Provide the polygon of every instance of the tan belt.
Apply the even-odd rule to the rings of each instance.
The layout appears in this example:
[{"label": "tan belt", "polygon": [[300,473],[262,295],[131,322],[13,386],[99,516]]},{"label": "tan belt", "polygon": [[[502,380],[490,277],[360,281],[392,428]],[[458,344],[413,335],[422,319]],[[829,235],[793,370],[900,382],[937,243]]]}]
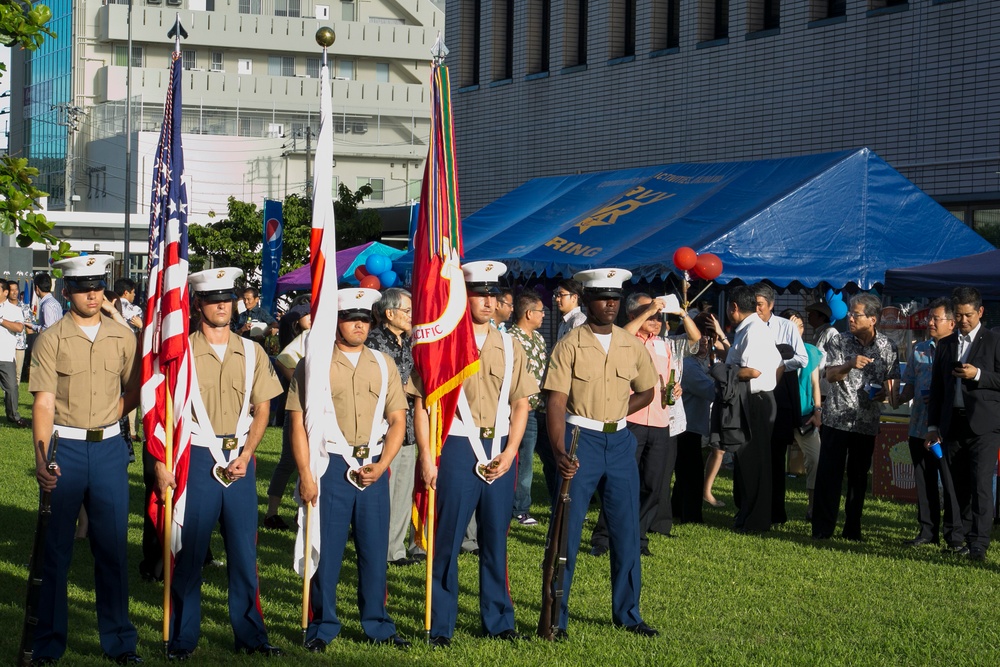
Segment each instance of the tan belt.
[{"label": "tan belt", "polygon": [[60,438],[76,440],[82,440],[90,442],[100,442],[106,439],[121,434],[119,421],[106,426],[90,429],[79,428],[62,425],[54,425],[53,432],[58,432]]}]

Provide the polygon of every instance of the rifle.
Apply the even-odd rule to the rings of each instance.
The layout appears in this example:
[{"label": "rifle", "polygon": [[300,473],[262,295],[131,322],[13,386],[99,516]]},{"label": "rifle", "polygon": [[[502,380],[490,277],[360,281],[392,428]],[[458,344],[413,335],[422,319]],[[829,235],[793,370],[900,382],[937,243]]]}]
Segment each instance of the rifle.
[{"label": "rifle", "polygon": [[[561,607],[561,600],[564,595],[564,581],[567,562],[568,542],[568,511],[569,513],[571,479],[563,478],[555,504],[551,528],[547,540],[543,568],[543,580],[541,612],[537,632],[538,636],[549,641],[555,641]],[[573,431],[569,453],[571,461],[577,461],[576,452],[581,429],[577,425]]]},{"label": "rifle", "polygon": [[[19,654],[21,667],[28,667],[32,664],[33,642],[38,619],[36,614],[44,564],[44,553],[47,528],[51,514],[50,491],[41,491],[34,541],[29,563],[29,573],[25,609],[25,615]],[[58,442],[58,432],[54,432],[51,437],[46,458],[48,471],[53,472],[58,468],[55,459]]]}]

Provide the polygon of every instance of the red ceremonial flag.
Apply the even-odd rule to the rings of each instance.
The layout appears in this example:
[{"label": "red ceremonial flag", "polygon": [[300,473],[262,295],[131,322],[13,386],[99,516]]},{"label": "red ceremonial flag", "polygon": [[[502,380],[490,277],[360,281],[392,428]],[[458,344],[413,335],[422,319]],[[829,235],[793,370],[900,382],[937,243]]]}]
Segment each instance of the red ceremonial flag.
[{"label": "red ceremonial flag", "polygon": [[[147,302],[142,343],[142,378],[141,403],[147,450],[159,461],[165,461],[169,432],[172,448],[173,472],[177,485],[174,493],[171,538],[172,554],[180,551],[190,450],[190,426],[191,362],[189,335],[188,264],[188,203],[183,174],[183,156],[181,140],[181,55],[174,52],[161,133],[154,163],[150,223]],[[162,501],[155,493],[147,510],[163,536]],[[167,398],[172,402],[172,418],[168,425]]]},{"label": "red ceremonial flag", "polygon": [[[427,407],[438,403],[440,428],[433,446],[437,455],[448,434],[455,412],[459,389],[463,381],[479,370],[479,360],[471,319],[468,313],[465,284],[460,259],[463,252],[448,69],[437,62],[433,69],[431,86],[432,98],[430,137],[414,244],[412,351],[415,369],[422,381]],[[416,520],[419,526],[426,512],[424,490],[418,476]]]}]

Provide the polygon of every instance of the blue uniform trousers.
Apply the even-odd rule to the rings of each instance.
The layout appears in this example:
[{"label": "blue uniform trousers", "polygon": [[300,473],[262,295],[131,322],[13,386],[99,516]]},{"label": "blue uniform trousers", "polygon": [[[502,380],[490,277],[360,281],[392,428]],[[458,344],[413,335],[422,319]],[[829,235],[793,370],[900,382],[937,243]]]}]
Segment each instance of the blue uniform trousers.
[{"label": "blue uniform trousers", "polygon": [[81,505],[86,508],[89,519],[89,542],[94,561],[96,608],[101,647],[111,658],[136,650],[137,631],[128,618],[128,575],[126,559],[128,508],[128,450],[120,435],[97,442],[60,438],[55,456],[61,474],[50,496],[52,513],[47,529],[37,616],[39,620],[34,639],[33,659],[60,658],[66,650],[68,618],[67,580],[74,542],[75,527]]},{"label": "blue uniform trousers", "polygon": [[361,491],[346,480],[347,464],[340,456],[331,456],[328,468],[320,480],[320,558],[317,571],[311,580],[311,617],[305,638],[307,642],[318,638],[327,644],[338,635],[342,626],[336,614],[336,595],[346,543],[352,525],[358,569],[358,604],[362,628],[366,635],[373,640],[384,640],[396,634],[396,627],[386,611],[388,534],[389,526],[389,481],[387,475],[381,476],[377,482]]},{"label": "blue uniform trousers", "polygon": [[187,502],[182,533],[182,548],[175,558],[172,588],[172,621],[170,650],[195,650],[200,635],[202,570],[215,526],[219,523],[227,557],[228,603],[236,650],[255,648],[268,641],[259,602],[259,590],[256,555],[257,519],[257,496],[254,459],[248,464],[246,476],[224,488],[210,473],[216,464],[208,448],[192,445],[187,489]]},{"label": "blue uniform trousers", "polygon": [[444,443],[439,464],[436,495],[435,549],[433,566],[431,636],[452,638],[456,624],[459,590],[457,560],[467,525],[475,512],[478,527],[480,607],[481,623],[484,632],[491,635],[514,629],[514,611],[507,579],[507,535],[510,523],[516,479],[514,467],[492,484],[485,483],[475,472],[477,461],[467,437],[450,436]]},{"label": "blue uniform trousers", "polygon": [[[639,531],[639,476],[635,458],[637,444],[634,434],[626,428],[610,435],[581,427],[577,451],[580,466],[572,481],[570,492],[571,502],[568,515],[568,557],[564,593],[562,600],[559,627],[566,629],[568,621],[568,599],[579,548],[583,524],[595,490],[599,491],[603,510],[608,518],[607,522],[610,541],[610,556],[612,595],[612,621],[619,625],[634,625],[642,622],[639,610],[641,575]],[[566,424],[565,443],[567,453],[572,437],[573,426]]]}]

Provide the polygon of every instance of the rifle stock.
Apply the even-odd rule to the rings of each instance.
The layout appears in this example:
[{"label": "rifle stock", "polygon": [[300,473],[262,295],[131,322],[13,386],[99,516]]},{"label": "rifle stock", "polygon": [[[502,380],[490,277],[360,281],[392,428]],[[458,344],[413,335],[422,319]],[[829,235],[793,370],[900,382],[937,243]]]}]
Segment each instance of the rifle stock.
[{"label": "rifle stock", "polygon": [[[25,614],[19,653],[19,666],[28,667],[32,664],[33,642],[38,621],[37,608],[42,578],[46,532],[51,514],[50,491],[41,491],[33,546],[29,562],[29,573],[25,607]],[[58,432],[53,432],[50,441],[46,458],[48,470],[53,473],[56,469],[55,456],[58,444]]]},{"label": "rifle stock", "polygon": [[[543,564],[543,580],[541,612],[537,632],[538,636],[549,641],[555,641],[558,624],[562,598],[564,594],[564,581],[568,550],[568,514],[570,502],[571,479],[563,478],[554,508],[551,529],[548,536]],[[569,454],[571,460],[576,461],[576,451],[580,435],[579,426],[575,426],[573,431]]]}]

